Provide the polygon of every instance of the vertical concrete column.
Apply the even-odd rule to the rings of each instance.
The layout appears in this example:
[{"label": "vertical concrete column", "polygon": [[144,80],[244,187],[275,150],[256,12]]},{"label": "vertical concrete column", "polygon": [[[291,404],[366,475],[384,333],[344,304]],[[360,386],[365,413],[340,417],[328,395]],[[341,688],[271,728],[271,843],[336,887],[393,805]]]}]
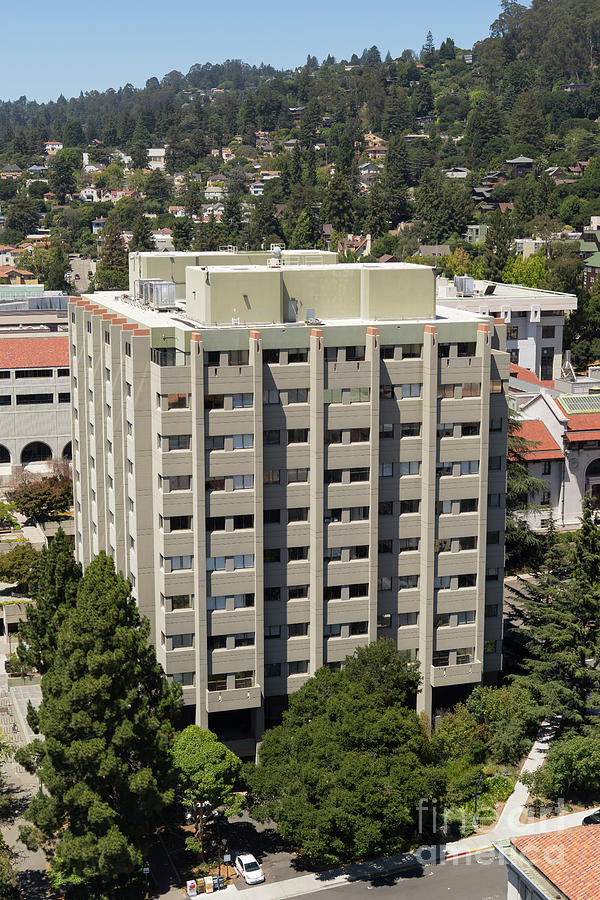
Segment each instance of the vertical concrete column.
[{"label": "vertical concrete column", "polygon": [[434,595],[436,522],[435,507],[437,490],[436,477],[437,445],[437,390],[438,376],[437,331],[435,325],[425,325],[423,346],[422,429],[421,496],[420,577],[419,642],[419,658],[421,663],[422,687],[417,699],[417,710],[431,716],[432,704],[431,669],[434,639]]},{"label": "vertical concrete column", "polygon": [[[80,563],[86,562],[83,547],[79,542],[78,534],[83,534],[82,521],[88,522],[87,505],[87,464],[86,468],[86,480],[83,479],[81,469],[85,451],[82,428],[83,419],[79,409],[80,401],[79,387],[75,389],[75,380],[78,386],[81,382],[81,344],[83,329],[83,314],[79,306],[78,298],[69,297],[69,344],[71,401],[72,409],[77,408],[77,420],[72,412],[72,449],[74,493],[75,555]],[[73,347],[77,347],[77,354],[74,353]]]},{"label": "vertical concrete column", "polygon": [[261,687],[261,707],[254,711],[254,734],[257,741],[261,738],[264,731],[264,532],[263,507],[263,382],[262,340],[260,331],[251,330],[249,337],[249,362],[252,369],[252,386],[254,398],[253,406],[254,418],[254,546],[255,568],[254,590],[255,596],[255,672],[256,684]]},{"label": "vertical concrete column", "polygon": [[366,347],[365,358],[370,364],[370,417],[369,421],[370,431],[370,460],[369,505],[369,541],[368,576],[369,585],[368,616],[369,641],[377,640],[378,568],[378,540],[379,470],[379,419],[380,353],[380,344],[378,328],[369,325],[366,331]]},{"label": "vertical concrete column", "polygon": [[192,332],[190,344],[191,387],[192,430],[192,482],[194,545],[194,584],[195,640],[196,700],[196,723],[205,729],[208,725],[207,694],[208,666],[207,635],[207,594],[206,547],[205,456],[204,372],[202,338],[200,332]]},{"label": "vertical concrete column", "polygon": [[481,369],[480,422],[480,452],[479,481],[477,553],[476,622],[476,636],[475,659],[484,662],[484,644],[486,580],[487,543],[488,483],[489,447],[490,438],[489,425],[490,400],[491,342],[490,325],[481,322],[477,329],[476,357],[480,362]]},{"label": "vertical concrete column", "polygon": [[324,615],[323,582],[324,505],[324,367],[324,344],[322,329],[311,328],[309,360],[310,368],[309,382],[310,388],[309,400],[310,454],[310,509],[309,513],[310,531],[310,585],[309,589],[310,617],[309,633],[310,639],[310,675],[324,664],[324,639],[323,635]]}]

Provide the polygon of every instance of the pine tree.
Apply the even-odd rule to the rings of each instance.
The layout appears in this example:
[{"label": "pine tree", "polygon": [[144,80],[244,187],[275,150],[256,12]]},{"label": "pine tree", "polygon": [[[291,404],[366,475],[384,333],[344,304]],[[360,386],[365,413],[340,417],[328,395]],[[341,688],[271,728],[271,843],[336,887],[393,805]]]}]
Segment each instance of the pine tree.
[{"label": "pine tree", "polygon": [[130,252],[139,251],[146,251],[155,249],[150,220],[145,215],[138,215],[134,222],[132,232],[132,237],[129,243],[128,248]]},{"label": "pine tree", "polygon": [[310,249],[314,248],[318,238],[318,230],[314,218],[310,209],[303,209],[298,218],[294,229],[292,235],[290,243],[291,249]]},{"label": "pine tree", "polygon": [[43,675],[50,668],[56,649],[59,630],[65,617],[74,606],[78,584],[81,578],[81,568],[74,558],[73,553],[67,542],[64,531],[60,527],[49,546],[42,549],[39,557],[36,575],[30,586],[31,599],[36,602],[28,606],[26,619],[19,624],[20,641],[18,652],[20,659]]},{"label": "pine tree", "polygon": [[292,187],[297,184],[302,184],[302,165],[301,154],[299,144],[295,144],[292,154],[290,170],[290,183]]},{"label": "pine tree", "polygon": [[487,232],[482,257],[482,274],[484,278],[494,281],[501,281],[503,272],[510,259],[515,257],[512,247],[514,236],[514,228],[510,214],[504,214],[497,210],[492,215],[490,226]]},{"label": "pine tree", "polygon": [[101,290],[124,289],[128,288],[128,270],[127,255],[119,226],[109,217],[102,232],[102,254],[96,271],[95,282],[96,287]]},{"label": "pine tree", "polygon": [[336,172],[329,183],[321,211],[322,222],[331,224],[336,231],[348,231],[352,224],[354,199],[349,185],[345,177],[336,168]]},{"label": "pine tree", "polygon": [[390,141],[383,174],[382,187],[385,193],[388,205],[388,218],[393,228],[407,216],[408,210],[407,188],[409,176],[408,171],[408,157],[406,147],[406,142],[402,136],[396,134]]},{"label": "pine tree", "polygon": [[110,897],[122,896],[121,887],[138,873],[143,860],[143,835],[152,830],[166,804],[174,799],[169,784],[169,749],[179,705],[177,686],[169,684],[156,660],[155,649],[148,644],[150,625],[141,618],[126,579],[115,573],[112,559],[101,553],[89,565],[79,585],[75,607],[69,611],[60,628],[52,665],[43,677],[39,725],[45,740],[36,740],[18,754],[20,762],[38,775],[44,790],[33,799],[27,814],[53,846],[50,874],[53,884],[69,883],[78,887],[74,895],[88,898],[101,890]]}]

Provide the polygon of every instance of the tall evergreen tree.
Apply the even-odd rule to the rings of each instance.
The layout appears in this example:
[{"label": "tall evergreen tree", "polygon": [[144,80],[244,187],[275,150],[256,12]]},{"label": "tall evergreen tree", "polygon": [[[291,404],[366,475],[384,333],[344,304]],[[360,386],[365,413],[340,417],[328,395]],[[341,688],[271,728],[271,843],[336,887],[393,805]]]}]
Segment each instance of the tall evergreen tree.
[{"label": "tall evergreen tree", "polygon": [[124,289],[128,288],[128,270],[127,255],[119,226],[109,217],[102,232],[102,254],[96,271],[95,282],[96,287],[101,290]]},{"label": "tall evergreen tree", "polygon": [[510,259],[514,258],[514,251],[512,245],[514,237],[514,227],[510,214],[496,210],[492,216],[490,226],[486,235],[482,259],[482,276],[493,281],[501,281],[503,272]]},{"label": "tall evergreen tree", "polygon": [[336,171],[328,185],[321,211],[322,222],[331,224],[336,231],[347,231],[352,227],[354,199],[347,179],[338,171],[336,166]]},{"label": "tall evergreen tree", "polygon": [[152,229],[150,221],[145,215],[138,215],[133,223],[132,236],[128,246],[129,252],[140,251],[147,251],[155,249],[154,241],[152,235]]},{"label": "tall evergreen tree", "polygon": [[408,157],[406,149],[406,142],[401,135],[395,135],[390,141],[386,158],[382,182],[382,188],[385,193],[388,206],[388,218],[393,228],[408,215],[407,187],[409,178],[408,169]]},{"label": "tall evergreen tree", "polygon": [[60,627],[69,611],[74,607],[77,589],[81,576],[81,568],[74,558],[72,550],[68,544],[63,529],[59,528],[49,546],[42,549],[39,557],[36,575],[29,587],[32,599],[36,602],[28,606],[26,619],[19,624],[20,641],[18,651],[19,656],[24,663],[35,668],[42,675],[49,671],[56,649]]},{"label": "tall evergreen tree", "polygon": [[32,800],[28,815],[53,846],[50,873],[53,884],[70,883],[76,896],[122,896],[123,885],[139,872],[144,852],[143,836],[150,831],[173,796],[169,783],[169,749],[179,705],[177,686],[169,684],[156,660],[154,648],[148,645],[150,623],[141,619],[127,580],[115,573],[112,559],[101,553],[89,565],[79,585],[76,603],[61,625],[51,667],[43,677],[39,725],[44,741],[37,739],[19,754],[19,761],[38,776],[44,789]]}]

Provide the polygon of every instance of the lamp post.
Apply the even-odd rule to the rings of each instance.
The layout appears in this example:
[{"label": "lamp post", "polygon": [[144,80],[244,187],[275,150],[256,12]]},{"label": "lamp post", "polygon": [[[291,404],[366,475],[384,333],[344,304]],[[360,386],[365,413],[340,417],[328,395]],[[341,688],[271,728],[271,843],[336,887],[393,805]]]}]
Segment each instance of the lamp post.
[{"label": "lamp post", "polygon": [[471,779],[474,789],[474,806],[473,827],[476,829],[478,826],[478,802],[480,790],[481,786],[485,780],[484,776],[480,774]]}]

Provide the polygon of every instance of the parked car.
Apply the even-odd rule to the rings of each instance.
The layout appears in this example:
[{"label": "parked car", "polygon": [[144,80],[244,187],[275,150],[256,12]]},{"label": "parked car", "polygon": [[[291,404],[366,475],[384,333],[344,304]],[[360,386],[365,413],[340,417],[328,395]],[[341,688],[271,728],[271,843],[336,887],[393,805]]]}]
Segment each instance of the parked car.
[{"label": "parked car", "polygon": [[251,885],[261,883],[265,881],[265,877],[261,867],[253,855],[249,854],[237,855],[235,862],[235,867],[237,871],[243,878],[247,885]]},{"label": "parked car", "polygon": [[596,825],[600,824],[600,810],[597,811],[585,817],[582,821],[582,825]]}]

